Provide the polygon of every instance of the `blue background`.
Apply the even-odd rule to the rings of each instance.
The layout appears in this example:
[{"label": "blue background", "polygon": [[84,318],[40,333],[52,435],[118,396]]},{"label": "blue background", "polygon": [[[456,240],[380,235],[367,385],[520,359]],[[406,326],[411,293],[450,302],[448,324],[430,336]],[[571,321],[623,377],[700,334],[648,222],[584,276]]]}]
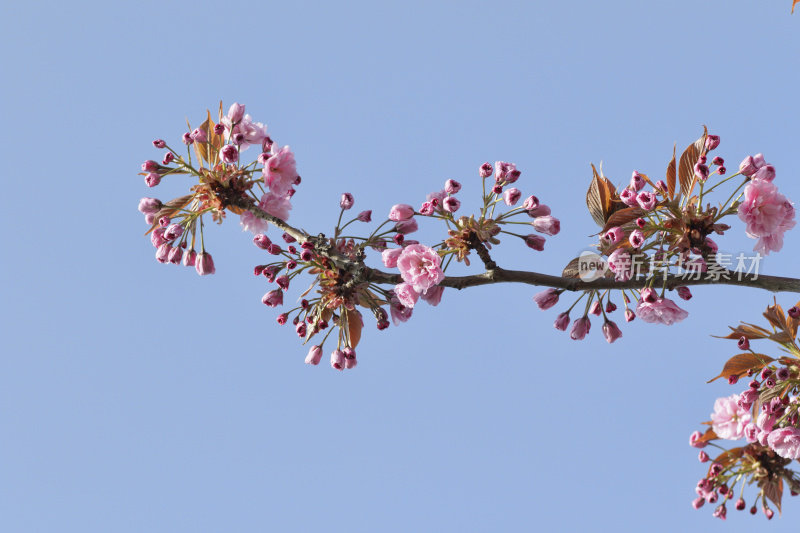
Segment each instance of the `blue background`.
[{"label": "blue background", "polygon": [[[669,328],[634,322],[613,347],[602,339],[598,320],[587,340],[577,343],[551,327],[557,311],[540,312],[531,301],[536,287],[500,285],[446,293],[438,309],[422,305],[410,322],[380,333],[368,323],[354,372],[303,365],[306,350],[259,300],[268,284],[250,273],[263,257],[233,218],[206,237],[219,273],[202,278],[185,268],[157,264],[135,203],[153,192],[167,200],[187,187],[178,179],[148,191],[137,174],[142,160],[160,156],[149,143],[158,136],[176,144],[188,119],[195,125],[221,100],[242,102],[279,143],[293,146],[302,178],[290,222],[311,231],[331,231],[342,191],[356,195],[355,211],[372,208],[377,219],[397,202],[417,205],[449,177],[463,182],[464,213],[479,202],[478,166],[484,161],[513,160],[523,172],[518,187],[551,206],[563,229],[539,254],[510,239],[495,250],[500,266],[554,273],[593,241],[594,225],[583,204],[594,161],[619,185],[635,170],[661,177],[675,142],[680,150],[700,135],[704,123],[723,138],[719,152],[733,169],[745,155],[762,151],[778,171],[777,183],[788,197],[799,198],[797,71],[800,17],[789,15],[790,2],[711,1],[663,2],[139,2],[6,2],[3,6],[3,225],[0,384],[0,530],[12,532],[345,531],[665,531],[767,527],[764,520],[730,510],[727,525],[690,506],[695,482],[706,472],[687,443],[718,397],[740,390],[719,382],[704,384],[736,350],[732,342],[710,338],[741,320],[757,322],[772,294],[734,287],[697,287],[687,321]],[[800,232],[787,233],[785,250],[764,261],[764,272],[795,276]],[[750,251],[753,243],[734,219],[732,231],[718,241],[724,251]],[[768,524],[771,531],[796,531],[800,509],[787,498],[785,517]],[[443,229],[429,221],[420,234],[440,240]],[[784,294],[778,300],[789,308],[798,297]]]}]

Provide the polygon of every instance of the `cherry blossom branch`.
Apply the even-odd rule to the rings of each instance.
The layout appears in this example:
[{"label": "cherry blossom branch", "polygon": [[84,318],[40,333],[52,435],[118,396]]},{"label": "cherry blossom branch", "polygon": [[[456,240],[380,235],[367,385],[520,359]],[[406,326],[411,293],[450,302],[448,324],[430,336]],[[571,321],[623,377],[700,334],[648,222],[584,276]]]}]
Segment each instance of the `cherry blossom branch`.
[{"label": "cherry blossom branch", "polygon": [[[497,266],[482,243],[477,241],[473,247],[483,262],[487,269],[484,273],[465,276],[447,276],[438,285],[460,290],[465,288],[500,283],[519,283],[575,291],[618,289],[642,289],[649,278],[642,276],[623,282],[616,281],[612,278],[605,278],[592,281],[584,281],[579,278],[556,276],[530,271],[507,270]],[[373,269],[344,257],[332,250],[324,235],[313,236],[304,231],[295,228],[284,221],[267,213],[254,205],[239,205],[239,207],[250,210],[255,216],[272,224],[293,237],[301,243],[311,241],[319,251],[337,263],[339,267],[349,269],[357,278],[375,283],[395,285],[403,281],[400,275]],[[759,288],[773,292],[789,292],[800,293],[800,279],[787,277],[745,273],[724,269],[716,272],[714,276],[697,277],[676,275],[668,275],[663,286],[670,291],[681,286],[716,285],[730,285]]]}]

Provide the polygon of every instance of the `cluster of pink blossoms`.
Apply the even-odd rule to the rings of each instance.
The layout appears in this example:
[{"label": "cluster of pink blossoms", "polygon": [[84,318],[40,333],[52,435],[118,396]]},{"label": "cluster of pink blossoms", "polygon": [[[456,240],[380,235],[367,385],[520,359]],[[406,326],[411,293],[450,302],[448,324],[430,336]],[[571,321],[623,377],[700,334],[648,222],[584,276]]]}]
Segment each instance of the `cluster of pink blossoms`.
[{"label": "cluster of pink blossoms", "polygon": [[[792,496],[800,495],[800,475],[789,469],[791,462],[800,459],[800,351],[795,341],[800,317],[800,308],[796,306],[789,309],[785,315],[778,304],[769,307],[764,315],[777,331],[770,331],[750,323],[734,329],[727,338],[735,339],[737,334],[742,334],[737,341],[738,349],[744,352],[733,357],[725,366],[721,375],[733,386],[744,376],[752,378],[745,390],[740,393],[717,399],[710,417],[710,428],[704,434],[697,430],[690,435],[689,444],[701,450],[698,456],[700,463],[710,463],[707,475],[696,485],[697,498],[691,503],[697,510],[706,503],[715,504],[721,497],[723,502],[714,510],[714,516],[726,519],[726,501],[732,499],[735,484],[755,484],[760,490],[757,499],[761,501],[762,510],[768,519],[774,515],[768,501],[780,508],[784,481],[788,485]],[[753,351],[750,346],[750,339],[770,339],[778,343],[789,354],[777,360]],[[726,450],[715,444],[715,440],[746,441],[745,445]],[[713,460],[704,449],[710,443],[724,451]],[[734,506],[738,511],[746,508],[745,498],[741,494]],[[750,507],[751,514],[757,514],[757,505]]]},{"label": "cluster of pink blossoms", "polygon": [[746,232],[749,237],[757,239],[754,251],[768,255],[770,251],[780,251],[783,245],[783,234],[795,226],[795,211],[793,205],[784,195],[780,194],[773,182],[776,174],[773,166],[766,163],[762,154],[758,154],[744,159],[740,166],[740,173],[750,178],[749,182],[744,191],[744,198],[738,209],[738,215],[741,220],[746,223]]}]

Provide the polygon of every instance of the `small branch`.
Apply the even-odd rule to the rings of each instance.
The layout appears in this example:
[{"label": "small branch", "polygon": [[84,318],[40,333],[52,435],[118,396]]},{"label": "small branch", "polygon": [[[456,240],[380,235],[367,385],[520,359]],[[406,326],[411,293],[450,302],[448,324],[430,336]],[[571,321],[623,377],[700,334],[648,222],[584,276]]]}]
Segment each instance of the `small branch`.
[{"label": "small branch", "polygon": [[470,248],[474,249],[484,264],[487,271],[492,271],[499,268],[495,262],[492,259],[485,245],[480,240],[475,233],[471,233],[469,243]]}]

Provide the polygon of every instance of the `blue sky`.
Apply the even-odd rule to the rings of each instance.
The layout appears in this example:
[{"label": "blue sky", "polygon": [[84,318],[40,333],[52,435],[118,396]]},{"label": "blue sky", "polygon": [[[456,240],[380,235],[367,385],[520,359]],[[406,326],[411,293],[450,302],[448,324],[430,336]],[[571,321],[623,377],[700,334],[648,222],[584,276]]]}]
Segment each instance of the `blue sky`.
[{"label": "blue sky", "polygon": [[[202,278],[186,269],[157,264],[135,203],[149,193],[138,174],[141,161],[158,156],[149,142],[156,137],[175,140],[221,100],[242,102],[279,143],[292,145],[302,178],[290,221],[312,232],[331,231],[342,191],[353,192],[357,208],[385,214],[395,202],[416,204],[451,177],[462,182],[464,210],[479,202],[478,166],[486,160],[513,160],[523,172],[519,188],[550,205],[563,230],[538,254],[513,241],[498,246],[495,259],[504,267],[555,273],[590,243],[595,229],[583,203],[594,161],[619,185],[636,169],[656,177],[664,171],[674,142],[685,147],[707,126],[723,138],[719,152],[732,166],[748,153],[763,152],[778,170],[777,183],[790,198],[798,199],[798,15],[789,15],[790,2],[711,1],[703,2],[423,2],[94,3],[19,2],[3,5],[4,109],[5,210],[0,375],[0,528],[4,531],[330,531],[713,530],[743,531],[764,520],[731,512],[726,525],[689,505],[702,470],[687,437],[709,415],[715,397],[739,391],[722,383],[705,384],[735,352],[732,343],[710,338],[741,320],[757,321],[773,295],[746,288],[698,287],[686,321],[670,328],[634,323],[612,347],[602,340],[597,322],[588,339],[578,344],[551,327],[557,313],[536,310],[533,287],[498,286],[446,292],[439,308],[422,307],[407,324],[381,332],[368,327],[359,350],[359,367],[346,373],[302,364],[306,351],[260,301],[267,284],[250,273],[262,256],[233,220],[208,233],[218,274]],[[800,233],[787,233],[785,250],[763,262],[766,273],[795,276]],[[734,252],[752,249],[739,222],[719,243]],[[800,508],[787,500],[784,518],[768,524],[773,531],[795,530]],[[177,181],[157,190],[164,199],[182,193]],[[430,223],[420,234],[439,239],[441,229]],[[781,294],[778,301],[790,307],[798,296]]]}]

